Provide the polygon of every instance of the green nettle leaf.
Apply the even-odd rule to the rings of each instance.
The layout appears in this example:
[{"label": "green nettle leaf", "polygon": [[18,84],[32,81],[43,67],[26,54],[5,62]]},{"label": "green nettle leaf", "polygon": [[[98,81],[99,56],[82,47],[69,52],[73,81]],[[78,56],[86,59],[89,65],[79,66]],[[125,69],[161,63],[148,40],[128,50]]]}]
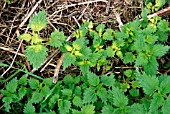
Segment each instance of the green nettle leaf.
[{"label": "green nettle leaf", "polygon": [[134,103],[131,107],[129,111],[129,114],[146,114],[147,113],[145,109],[143,104]]},{"label": "green nettle leaf", "polygon": [[131,87],[130,86],[128,83],[122,83],[121,82],[120,87],[123,91],[123,92],[127,92],[127,89]]},{"label": "green nettle leaf", "polygon": [[92,63],[90,65],[94,67],[95,66],[98,59],[100,59],[101,55],[101,53],[93,53],[89,55],[89,61]]},{"label": "green nettle leaf", "polygon": [[89,84],[93,86],[97,86],[100,82],[100,80],[98,76],[93,73],[89,72],[87,75],[87,77]]},{"label": "green nettle leaf", "polygon": [[69,85],[75,82],[74,81],[74,80],[72,76],[70,75],[66,75],[63,80],[63,81],[65,85]]},{"label": "green nettle leaf", "polygon": [[153,56],[160,57],[161,57],[166,54],[166,53],[170,48],[170,46],[166,46],[158,44],[154,45],[152,50]]},{"label": "green nettle leaf", "polygon": [[93,38],[96,36],[98,36],[97,32],[94,30],[90,29],[89,31],[89,35]]},{"label": "green nettle leaf", "polygon": [[43,98],[43,94],[42,94],[37,91],[33,92],[33,94],[31,100],[32,103],[39,103]]},{"label": "green nettle leaf", "polygon": [[[2,89],[1,91],[0,89],[1,94],[3,94],[5,96],[9,96],[13,93],[11,93],[9,91]],[[10,94],[9,94],[9,93],[10,93]]]},{"label": "green nettle leaf", "polygon": [[112,43],[112,48],[115,49],[119,47],[121,47],[125,45],[125,41],[123,39],[119,39],[115,41]]},{"label": "green nettle leaf", "polygon": [[162,110],[163,114],[169,114],[170,110],[169,106],[170,108],[170,96],[168,96],[168,97],[164,103],[162,107]]},{"label": "green nettle leaf", "polygon": [[81,64],[80,69],[83,75],[87,74],[89,71],[90,73],[89,68],[90,70],[90,65],[86,64],[83,65],[82,66]]},{"label": "green nettle leaf", "polygon": [[54,94],[54,96],[53,94],[48,103],[48,104],[51,109],[54,107],[59,98],[59,95],[58,94]]},{"label": "green nettle leaf", "polygon": [[101,82],[105,85],[111,87],[114,85],[115,81],[114,74],[109,75],[111,76],[102,75],[101,78]]},{"label": "green nettle leaf", "polygon": [[47,113],[50,114],[56,114],[56,112],[55,111],[51,111],[51,110]]},{"label": "green nettle leaf", "polygon": [[24,106],[24,113],[27,114],[35,114],[35,107],[31,104],[33,103],[29,102]]},{"label": "green nettle leaf", "polygon": [[25,87],[20,87],[18,91],[18,95],[21,100],[24,96],[25,96],[27,92],[27,88]]},{"label": "green nettle leaf", "polygon": [[134,97],[138,97],[139,95],[139,89],[132,88],[129,92],[130,92],[130,96],[131,95]]},{"label": "green nettle leaf", "polygon": [[44,78],[43,80],[43,84],[44,84],[50,87],[54,84],[52,82],[53,78],[51,77],[49,78]]},{"label": "green nettle leaf", "polygon": [[100,88],[102,89],[97,90],[97,96],[101,99],[103,103],[106,103],[107,99],[107,90],[104,88]]},{"label": "green nettle leaf", "polygon": [[82,107],[83,105],[83,101],[80,97],[76,96],[75,96],[72,102],[74,103],[72,104],[78,107]]},{"label": "green nettle leaf", "polygon": [[32,18],[30,19],[29,26],[31,29],[31,30],[35,31],[39,31],[45,28],[46,28],[46,27],[48,23],[46,16],[46,14],[44,10],[43,11],[39,11],[38,14],[34,14]]},{"label": "green nettle leaf", "polygon": [[74,84],[76,84],[80,83],[81,78],[82,77],[78,76],[74,78]]},{"label": "green nettle leaf", "polygon": [[77,50],[79,50],[84,46],[85,42],[85,38],[84,37],[80,37],[80,38],[75,40],[73,43],[73,48]]},{"label": "green nettle leaf", "polygon": [[145,41],[145,35],[141,34],[140,33],[137,37],[136,41],[134,43],[134,49],[138,52],[142,52],[140,51],[145,50],[146,44],[144,41]]},{"label": "green nettle leaf", "polygon": [[6,111],[9,112],[9,109],[11,109],[10,103],[12,103],[12,98],[10,97],[5,97],[1,100],[4,102],[4,106]]},{"label": "green nettle leaf", "polygon": [[100,24],[96,27],[96,31],[98,31],[99,37],[101,37],[104,30],[105,26],[104,24]]},{"label": "green nettle leaf", "polygon": [[63,70],[64,70],[69,66],[72,64],[74,64],[76,60],[76,57],[70,53],[67,52],[64,56],[63,63]]},{"label": "green nettle leaf", "polygon": [[106,30],[103,35],[103,39],[106,40],[113,40],[113,30],[111,29],[106,29]]},{"label": "green nettle leaf", "polygon": [[140,18],[136,18],[135,20],[129,23],[129,26],[131,30],[135,33],[136,33],[140,30],[139,27],[141,23],[139,19]]},{"label": "green nettle leaf", "polygon": [[159,81],[158,78],[155,76],[153,76],[145,74],[141,75],[142,74],[138,75],[138,80],[140,85],[144,91],[145,94],[150,95],[154,93],[156,89],[157,91],[158,88]]},{"label": "green nettle leaf", "polygon": [[142,11],[141,15],[144,21],[145,19],[145,21],[148,20],[147,15],[149,12],[150,11],[146,8],[145,7]]},{"label": "green nettle leaf", "polygon": [[26,86],[27,84],[27,77],[28,76],[24,75],[19,79],[18,84],[20,84]]},{"label": "green nettle leaf", "polygon": [[52,32],[50,38],[51,38],[49,42],[51,46],[52,46],[57,48],[58,46],[58,48],[62,46],[66,39],[66,36],[64,36],[64,33],[59,31],[60,30],[54,30],[56,31]]},{"label": "green nettle leaf", "polygon": [[160,86],[160,90],[163,95],[170,93],[170,77],[169,76],[167,77],[161,82]]},{"label": "green nettle leaf", "polygon": [[108,47],[107,47],[105,52],[108,57],[114,57],[116,50],[115,52],[111,46],[110,46]]},{"label": "green nettle leaf", "polygon": [[91,103],[92,102],[93,103],[98,100],[97,99],[97,98],[95,90],[91,88],[87,88],[87,90],[86,88],[84,92],[83,103]]},{"label": "green nettle leaf", "polygon": [[88,28],[91,29],[93,28],[93,22],[91,21],[89,22],[87,22],[84,24],[88,23]]},{"label": "green nettle leaf", "polygon": [[32,36],[29,34],[25,33],[21,35],[17,38],[22,39],[28,42],[32,39]]},{"label": "green nettle leaf", "polygon": [[48,49],[43,45],[39,44],[36,45],[26,46],[26,50],[25,50],[27,58],[28,58],[28,62],[29,60],[30,62],[33,66],[34,68],[38,69],[41,63],[43,63],[45,59],[48,54],[47,53]]},{"label": "green nettle leaf", "polygon": [[153,33],[155,33],[157,30],[157,28],[155,24],[149,23],[148,24],[146,30],[148,30],[152,32]]},{"label": "green nettle leaf", "polygon": [[156,0],[155,2],[156,4],[155,5],[157,8],[158,11],[164,4],[165,6],[166,1],[164,0]]},{"label": "green nettle leaf", "polygon": [[71,52],[73,49],[74,48],[69,45],[67,44],[66,43],[65,47],[67,51]]},{"label": "green nettle leaf", "polygon": [[[86,60],[90,58],[92,56],[93,58],[92,54],[94,54],[96,53],[91,53],[91,49],[89,47],[85,46],[84,45],[80,51],[80,53],[84,54],[81,56],[82,61],[83,60]],[[95,57],[98,58],[94,55],[95,56],[94,58],[95,60]],[[93,59],[92,58],[92,60],[93,60]]]},{"label": "green nettle leaf", "polygon": [[87,32],[87,29],[84,27],[80,27],[79,31],[78,29],[79,35],[78,39],[79,38],[85,36]]},{"label": "green nettle leaf", "polygon": [[18,82],[17,78],[13,78],[6,86],[6,90],[12,93],[16,92],[16,90],[18,86]]},{"label": "green nettle leaf", "polygon": [[33,89],[37,89],[39,85],[39,81],[35,79],[31,78],[31,80],[30,78],[28,82],[32,90]]},{"label": "green nettle leaf", "polygon": [[119,58],[123,59],[123,53],[121,51],[117,51],[116,54]]},{"label": "green nettle leaf", "polygon": [[81,51],[73,51],[75,56],[81,57],[83,55],[79,52]]},{"label": "green nettle leaf", "polygon": [[157,37],[158,35],[158,40],[162,42],[166,42],[168,39],[168,32],[163,32],[158,29],[156,33]]},{"label": "green nettle leaf", "polygon": [[81,111],[80,111],[73,109],[72,110],[72,114],[82,114]]},{"label": "green nettle leaf", "polygon": [[167,33],[170,29],[168,26],[169,26],[169,23],[168,22],[164,20],[160,20],[160,21],[157,25],[158,29],[163,32],[166,32],[167,30]]},{"label": "green nettle leaf", "polygon": [[133,88],[137,88],[138,87],[139,89],[140,85],[139,87],[139,83],[136,79],[135,81],[132,81],[132,86]]},{"label": "green nettle leaf", "polygon": [[139,53],[135,62],[135,66],[137,66],[144,65],[148,63],[148,59],[147,55],[143,53]]},{"label": "green nettle leaf", "polygon": [[[89,84],[88,82],[84,82],[81,86],[82,90],[86,90],[84,89],[88,88]],[[83,80],[81,81],[85,81],[87,80]],[[84,94],[84,91],[83,92]]]},{"label": "green nettle leaf", "polygon": [[38,35],[40,34],[33,33],[32,39],[31,42],[33,44],[37,44],[42,42],[44,40]]},{"label": "green nettle leaf", "polygon": [[63,89],[62,91],[61,89],[62,95],[67,96],[72,96],[72,90],[68,89]]},{"label": "green nettle leaf", "polygon": [[114,102],[113,98],[114,100],[113,93],[112,89],[110,89],[106,92],[108,92],[107,98],[108,96],[108,102],[112,104],[113,104],[113,100]]},{"label": "green nettle leaf", "polygon": [[129,37],[129,34],[122,32],[117,32],[116,31],[115,36],[116,39],[127,38]]},{"label": "green nettle leaf", "polygon": [[100,52],[102,50],[103,46],[102,44],[101,46],[102,39],[100,38],[101,39],[97,38],[93,40],[93,47],[95,51],[96,52]]},{"label": "green nettle leaf", "polygon": [[71,108],[71,102],[67,100],[58,100],[58,105],[60,114],[64,114],[69,113],[69,111]]},{"label": "green nettle leaf", "polygon": [[113,114],[128,114],[128,111],[129,107],[124,107],[122,108],[117,108],[115,109]]},{"label": "green nettle leaf", "polygon": [[89,104],[84,106],[81,108],[81,114],[94,114],[95,113],[94,108],[95,110],[95,106],[91,105],[93,104]]},{"label": "green nettle leaf", "polygon": [[149,44],[153,44],[158,40],[158,36],[152,35],[147,35],[146,40],[145,38],[145,42],[147,42]]},{"label": "green nettle leaf", "polygon": [[103,57],[100,58],[97,62],[97,71],[99,71],[102,65],[107,65],[109,61],[105,59],[107,58],[103,56]]},{"label": "green nettle leaf", "polygon": [[158,77],[159,83],[160,85],[164,79],[165,80],[168,76],[167,74],[163,74]]},{"label": "green nettle leaf", "polygon": [[124,74],[126,77],[131,77],[133,73],[133,71],[129,69],[125,71]]},{"label": "green nettle leaf", "polygon": [[149,108],[151,112],[157,111],[160,106],[161,106],[164,101],[164,99],[162,95],[158,93],[154,93],[153,98],[151,101],[150,107]]},{"label": "green nettle leaf", "polygon": [[118,88],[113,88],[113,98],[114,96],[113,101],[113,105],[117,107],[123,107],[127,105],[128,104],[128,100],[127,96],[124,95],[123,91]]},{"label": "green nettle leaf", "polygon": [[82,95],[82,91],[81,87],[77,86],[76,85],[74,92],[74,96],[78,96],[81,97]]},{"label": "green nettle leaf", "polygon": [[40,94],[44,95],[42,96],[47,96],[48,95],[50,90],[49,86],[46,85],[42,87],[41,90]]},{"label": "green nettle leaf", "polygon": [[127,52],[126,54],[125,52],[125,55],[123,59],[125,60],[123,61],[126,65],[128,63],[132,64],[135,60],[136,59],[135,55],[131,52]]},{"label": "green nettle leaf", "polygon": [[156,59],[156,57],[152,56],[151,55],[150,59],[147,64],[144,65],[144,70],[147,74],[152,75],[156,75],[157,73],[158,67],[158,63]]},{"label": "green nettle leaf", "polygon": [[101,111],[102,113],[103,114],[113,114],[114,110],[113,106],[108,104],[106,106],[105,104]]}]

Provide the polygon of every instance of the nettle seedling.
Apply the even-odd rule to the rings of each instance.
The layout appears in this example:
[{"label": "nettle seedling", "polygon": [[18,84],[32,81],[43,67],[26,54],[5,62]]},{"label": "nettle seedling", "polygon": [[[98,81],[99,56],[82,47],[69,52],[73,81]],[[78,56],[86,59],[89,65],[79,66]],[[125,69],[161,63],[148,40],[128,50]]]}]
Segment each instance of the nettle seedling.
[{"label": "nettle seedling", "polygon": [[146,0],[145,2],[146,8],[148,8],[150,12],[158,11],[161,7],[162,8],[167,2],[168,4],[168,0]]},{"label": "nettle seedling", "polygon": [[[43,11],[39,11],[38,14],[34,14],[32,18],[31,18],[29,23],[29,27],[32,31],[32,33],[31,34],[25,33],[19,36],[18,38],[25,40],[27,42],[31,42],[31,45],[27,46],[25,52],[26,52],[26,56],[30,62],[33,66],[33,67],[37,69],[39,68],[41,63],[43,63],[45,59],[48,54],[48,48],[42,43],[45,39],[42,38],[39,33],[40,33],[40,31],[46,28],[48,23],[46,16],[46,14],[44,10]],[[54,30],[56,31],[52,32],[48,42],[49,42],[50,46],[57,47],[55,48],[62,46],[65,41],[66,37],[63,32],[58,31],[60,30]]]}]

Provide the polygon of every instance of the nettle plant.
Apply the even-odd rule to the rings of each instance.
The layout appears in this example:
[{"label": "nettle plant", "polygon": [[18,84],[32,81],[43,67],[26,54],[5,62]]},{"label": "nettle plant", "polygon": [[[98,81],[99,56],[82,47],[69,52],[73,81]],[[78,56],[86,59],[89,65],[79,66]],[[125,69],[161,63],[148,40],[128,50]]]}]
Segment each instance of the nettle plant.
[{"label": "nettle plant", "polygon": [[[28,59],[33,66],[34,68],[38,69],[40,67],[41,63],[43,63],[45,59],[48,54],[48,52],[47,54],[48,48],[42,42],[46,40],[39,36],[41,35],[39,34],[41,30],[46,28],[48,23],[46,16],[46,14],[44,10],[43,11],[39,11],[38,14],[34,14],[32,18],[30,19],[29,26],[32,31],[32,33],[31,34],[27,33],[23,34],[18,37],[20,39],[22,39],[28,42],[32,41],[31,42],[31,45],[27,46],[26,47],[26,51],[25,49],[27,59]],[[56,31],[52,32],[50,38],[47,38],[47,43],[54,47],[59,48],[65,44],[66,40],[66,36],[64,36],[64,33],[59,31],[60,30],[54,30]]]},{"label": "nettle plant", "polygon": [[[155,75],[148,75],[145,73],[140,74],[137,70],[135,75],[131,77],[138,81],[136,84],[131,82],[131,80],[126,79],[127,83],[131,86],[128,89],[129,92],[124,92],[120,85],[122,83],[117,79],[113,73],[109,75],[101,75],[100,77],[93,73],[89,71],[85,76],[66,75],[62,81],[59,81],[55,84],[52,83],[52,78],[47,78],[40,82],[38,79],[29,78],[25,75],[18,79],[14,78],[6,85],[6,89],[1,90],[1,92],[4,96],[2,100],[4,103],[4,107],[2,111],[4,110],[7,112],[15,113],[20,113],[24,112],[26,114],[43,113],[56,114],[94,114],[98,113],[105,114],[137,114],[135,113],[144,114],[169,114],[170,110],[170,87],[170,77],[166,75],[162,75],[158,77]],[[128,70],[126,75],[129,76]],[[144,91],[141,93],[142,89]]]},{"label": "nettle plant", "polygon": [[[170,110],[170,87],[170,77],[167,75],[161,75],[157,76],[158,64],[157,59],[158,59],[166,54],[170,48],[170,46],[164,45],[168,38],[168,33],[170,29],[167,21],[163,20],[159,17],[155,17],[151,19],[147,19],[147,11],[143,9],[142,16],[143,20],[141,21],[138,19],[121,27],[121,31],[115,31],[109,28],[106,28],[104,24],[100,24],[95,27],[91,21],[84,21],[84,24],[77,30],[75,32],[73,36],[73,42],[65,42],[66,37],[63,32],[56,30],[52,33],[47,43],[54,47],[59,48],[64,53],[65,53],[63,61],[63,70],[65,70],[72,65],[79,67],[81,74],[77,76],[73,75],[66,75],[63,80],[53,84],[51,78],[47,78],[42,81],[33,78],[29,78],[25,75],[20,78],[14,78],[7,84],[5,89],[0,91],[4,95],[2,100],[4,104],[3,110],[7,112],[13,112],[15,107],[20,107],[20,111],[26,113],[38,113],[81,114],[95,114],[99,113],[104,114],[137,114],[135,113],[144,114],[169,114]],[[47,48],[42,42],[43,40],[38,33],[47,26],[47,20],[45,15],[45,11],[40,11],[39,13],[31,18],[29,25],[32,31],[32,34],[22,34],[19,38],[23,39],[26,41],[31,41],[31,45],[26,47],[26,55],[33,67],[38,69],[41,63],[43,62],[47,55]],[[121,66],[126,65],[136,68],[136,70],[129,69],[124,71],[118,76],[113,73],[109,74],[114,66],[110,63],[116,58],[123,63]],[[101,71],[102,72],[100,76],[96,74]],[[94,70],[96,73],[92,73]]]},{"label": "nettle plant", "polygon": [[166,54],[166,53],[170,48],[170,46],[164,46],[163,42],[167,41],[168,37],[168,33],[170,29],[167,21],[163,20],[159,17],[155,17],[148,20],[146,17],[145,11],[142,14],[144,20],[141,23],[138,19],[125,25],[121,27],[121,32],[117,31],[113,31],[112,29],[108,28],[105,29],[105,24],[99,24],[94,31],[92,22],[87,22],[79,29],[75,32],[74,36],[77,39],[73,42],[65,45],[66,50],[64,58],[63,63],[64,70],[72,64],[80,67],[81,72],[84,74],[88,73],[91,67],[95,67],[99,71],[101,68],[101,66],[105,66],[106,70],[109,70],[111,67],[110,63],[112,58],[116,57],[121,59],[125,65],[133,65],[136,67],[142,66],[145,72],[150,75],[156,75],[158,68],[158,63],[156,59],[161,57]]},{"label": "nettle plant", "polygon": [[146,8],[148,8],[150,12],[152,12],[157,11],[161,8],[167,3],[170,1],[168,0],[145,0],[145,4]]}]

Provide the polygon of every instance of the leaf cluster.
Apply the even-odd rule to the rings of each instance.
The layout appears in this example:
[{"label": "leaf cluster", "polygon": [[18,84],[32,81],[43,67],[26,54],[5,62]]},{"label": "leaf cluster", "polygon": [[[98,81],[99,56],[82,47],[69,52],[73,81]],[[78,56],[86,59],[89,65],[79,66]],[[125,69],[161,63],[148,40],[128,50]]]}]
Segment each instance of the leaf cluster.
[{"label": "leaf cluster", "polygon": [[[32,31],[32,33],[26,33],[22,34],[17,38],[25,40],[27,42],[31,42],[31,45],[26,46],[26,51],[25,49],[26,56],[28,60],[34,66],[32,67],[38,69],[42,63],[43,63],[46,58],[46,57],[48,54],[48,48],[42,42],[46,40],[39,35],[40,31],[41,31],[47,27],[48,21],[47,22],[46,14],[44,10],[41,11],[39,11],[38,14],[34,14],[32,18],[31,18],[29,23],[29,27]],[[50,38],[46,38],[49,39],[45,42],[49,42],[50,46],[58,48],[62,46],[65,42],[66,36],[64,36],[64,33],[59,31],[60,30],[54,30],[56,31],[52,32]]]},{"label": "leaf cluster", "polygon": [[76,39],[73,43],[65,44],[65,51],[66,55],[64,56],[63,65],[64,70],[69,66],[74,65],[79,66],[82,73],[85,74],[89,72],[91,68],[96,68],[99,72],[101,68],[102,67],[108,68],[103,72],[107,72],[111,66],[111,60],[116,57],[120,59],[125,65],[128,64],[132,65],[136,67],[142,66],[144,71],[148,74],[153,75],[157,74],[158,67],[159,67],[157,59],[165,55],[169,51],[170,47],[166,45],[162,44],[164,42],[168,40],[168,33],[170,29],[167,21],[163,20],[159,17],[155,17],[150,19],[145,19],[147,14],[144,9],[143,14],[143,21],[139,21],[139,19],[129,23],[122,26],[121,31],[114,31],[109,28],[105,28],[105,24],[99,24],[94,31],[93,22],[86,22],[73,34]]},{"label": "leaf cluster", "polygon": [[[4,96],[2,100],[4,104],[3,105],[6,112],[10,112],[11,108],[13,108],[14,104],[20,104],[20,106],[23,110],[23,112],[27,114],[34,113],[49,113],[56,114],[54,113],[65,114],[96,114],[94,113],[109,114],[111,113],[116,114],[131,114],[138,112],[142,114],[145,113],[159,113],[168,114],[169,112],[170,100],[169,96],[170,92],[169,85],[170,77],[167,75],[162,75],[158,77],[149,75],[145,73],[141,74],[137,71],[137,80],[139,81],[139,85],[137,88],[133,87],[129,89],[131,94],[125,95],[128,94],[122,90],[121,86],[117,86],[117,82],[120,82],[115,78],[114,74],[98,76],[92,72],[88,72],[87,75],[81,76],[76,76],[66,75],[62,81],[59,81],[56,85],[52,84],[52,78],[44,79],[41,83],[39,80],[31,78],[29,80],[25,74],[20,79],[14,78],[6,85],[6,89],[1,90],[1,92]],[[140,95],[137,91],[141,88],[144,92],[144,95]],[[23,102],[22,103],[23,99],[27,99],[27,102]],[[135,98],[137,100],[131,100]]]},{"label": "leaf cluster", "polygon": [[146,0],[145,2],[146,8],[147,8],[152,12],[157,11],[161,8],[167,3],[170,1],[168,0]]}]

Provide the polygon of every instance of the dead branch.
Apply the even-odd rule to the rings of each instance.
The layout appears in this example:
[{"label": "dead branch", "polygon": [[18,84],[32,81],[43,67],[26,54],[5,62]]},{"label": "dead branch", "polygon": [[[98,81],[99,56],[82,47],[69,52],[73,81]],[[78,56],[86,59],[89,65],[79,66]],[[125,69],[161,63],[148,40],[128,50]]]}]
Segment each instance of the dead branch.
[{"label": "dead branch", "polygon": [[151,18],[158,15],[159,16],[167,15],[170,14],[170,6],[166,8],[152,14],[147,16],[149,18]]}]

